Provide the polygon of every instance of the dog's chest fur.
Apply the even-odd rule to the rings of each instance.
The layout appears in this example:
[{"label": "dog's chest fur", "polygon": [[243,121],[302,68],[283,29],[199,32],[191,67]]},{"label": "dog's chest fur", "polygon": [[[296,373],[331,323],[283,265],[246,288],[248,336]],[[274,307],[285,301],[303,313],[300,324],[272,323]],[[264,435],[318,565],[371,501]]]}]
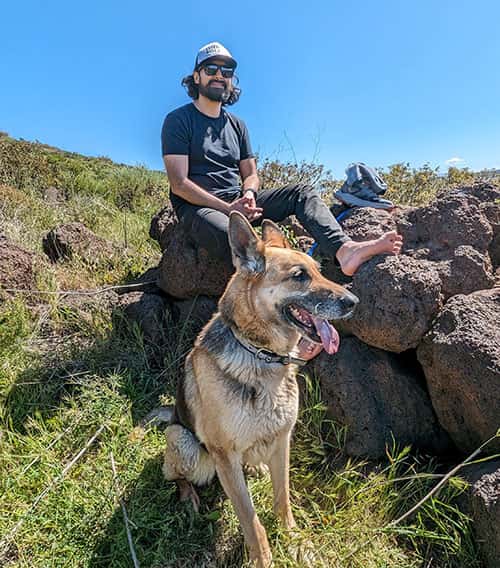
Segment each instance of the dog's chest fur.
[{"label": "dog's chest fur", "polygon": [[216,408],[214,412],[210,411],[210,424],[202,417],[194,416],[196,434],[208,447],[212,441],[213,432],[220,432],[226,443],[230,443],[235,451],[242,454],[245,462],[251,464],[261,462],[272,450],[273,443],[278,436],[291,430],[296,422],[298,410],[298,389],[296,379],[296,367],[292,365],[270,364],[258,359],[241,346],[228,328],[216,319],[197,343],[197,348],[202,350],[204,360],[210,359],[210,372],[202,373],[191,357],[186,366],[186,387],[187,401],[196,397],[195,390],[199,393],[201,405],[206,416],[207,398]]},{"label": "dog's chest fur", "polygon": [[243,389],[227,382],[227,374],[225,387],[227,391],[230,402],[228,406],[228,420],[225,425],[226,431],[233,438],[235,449],[239,452],[245,453],[245,463],[259,463],[271,448],[277,436],[292,429],[297,419],[298,405],[298,390],[294,372],[290,369],[286,369],[281,379],[274,382],[257,382],[250,388],[245,385]]}]

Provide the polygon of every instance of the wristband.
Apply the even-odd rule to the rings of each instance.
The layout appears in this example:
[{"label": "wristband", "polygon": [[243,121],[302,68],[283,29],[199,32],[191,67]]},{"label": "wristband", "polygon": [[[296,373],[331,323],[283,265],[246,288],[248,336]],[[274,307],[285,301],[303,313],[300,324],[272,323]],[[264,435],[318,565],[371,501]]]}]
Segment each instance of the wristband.
[{"label": "wristband", "polygon": [[251,188],[242,188],[241,191],[241,196],[242,198],[247,191],[251,191],[253,193],[255,201],[257,198],[257,192],[255,189]]}]

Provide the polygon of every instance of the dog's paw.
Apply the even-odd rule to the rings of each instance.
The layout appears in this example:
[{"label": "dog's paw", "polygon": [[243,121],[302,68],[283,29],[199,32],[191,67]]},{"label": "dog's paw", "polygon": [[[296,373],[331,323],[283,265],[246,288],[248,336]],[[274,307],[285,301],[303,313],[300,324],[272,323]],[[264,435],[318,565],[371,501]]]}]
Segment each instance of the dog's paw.
[{"label": "dog's paw", "polygon": [[309,568],[324,566],[311,543],[303,538],[304,537],[292,529],[289,533],[291,541],[287,548],[289,555],[297,565]]}]

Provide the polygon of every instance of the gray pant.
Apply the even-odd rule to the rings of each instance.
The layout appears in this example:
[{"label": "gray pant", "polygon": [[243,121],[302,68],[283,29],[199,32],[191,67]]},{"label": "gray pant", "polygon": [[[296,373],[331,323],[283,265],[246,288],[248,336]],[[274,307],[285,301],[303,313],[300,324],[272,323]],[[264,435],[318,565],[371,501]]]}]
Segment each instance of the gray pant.
[{"label": "gray pant", "polygon": [[[319,245],[322,254],[334,258],[339,248],[346,242],[350,240],[345,234],[333,215],[314,187],[309,185],[290,185],[279,189],[271,190],[262,190],[257,193],[256,205],[263,209],[262,216],[251,224],[259,226],[263,219],[270,219],[276,222],[281,221],[290,215],[295,215],[304,227]],[[196,206],[185,202],[177,206],[176,211],[180,221],[184,223],[190,235],[199,246],[208,250],[210,254],[220,259],[231,262],[231,253],[228,238],[229,216],[219,211],[211,208]],[[228,202],[238,198],[237,194],[232,193],[225,196],[218,196]]]}]

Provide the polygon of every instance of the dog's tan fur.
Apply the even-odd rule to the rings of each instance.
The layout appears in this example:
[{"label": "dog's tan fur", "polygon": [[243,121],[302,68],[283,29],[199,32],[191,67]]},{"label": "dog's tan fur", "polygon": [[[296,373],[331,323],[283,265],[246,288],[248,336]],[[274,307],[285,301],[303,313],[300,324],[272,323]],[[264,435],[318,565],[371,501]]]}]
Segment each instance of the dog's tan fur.
[{"label": "dog's tan fur", "polygon": [[192,484],[200,485],[209,482],[216,473],[239,518],[251,558],[260,568],[271,564],[271,552],[265,531],[255,512],[243,474],[242,464],[258,465],[263,462],[269,466],[274,494],[274,510],[287,528],[295,526],[289,498],[289,450],[291,433],[297,418],[298,408],[297,366],[263,362],[243,348],[238,339],[281,355],[293,353],[302,335],[299,328],[285,318],[282,308],[290,299],[313,306],[318,315],[327,319],[341,318],[351,311],[356,299],[340,286],[326,279],[321,275],[316,262],[307,255],[291,249],[277,226],[266,220],[263,224],[263,238],[259,239],[243,215],[232,213],[230,219],[229,235],[236,270],[219,303],[219,310],[201,332],[186,360],[184,380],[179,382],[174,421],[167,429],[167,447],[163,469],[166,479],[178,481],[182,498],[190,497],[196,508],[199,502]]}]

